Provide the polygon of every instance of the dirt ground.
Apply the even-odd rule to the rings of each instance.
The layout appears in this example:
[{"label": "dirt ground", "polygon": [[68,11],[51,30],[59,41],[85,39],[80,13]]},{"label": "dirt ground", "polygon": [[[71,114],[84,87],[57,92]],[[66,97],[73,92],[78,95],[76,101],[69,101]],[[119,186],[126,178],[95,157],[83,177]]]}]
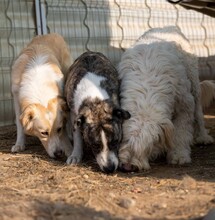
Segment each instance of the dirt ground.
[{"label": "dirt ground", "polygon": [[[37,139],[30,137],[27,138],[27,150],[19,154],[10,154],[11,147],[15,142],[16,134],[16,130],[15,126],[6,127],[0,128],[0,220],[9,220],[13,219],[26,220],[30,219],[43,220],[91,219],[95,220],[114,219],[118,220],[125,219],[137,219],[154,220],[169,219],[176,220],[180,219],[189,220],[201,220],[211,209],[215,208],[215,145],[205,146],[193,146],[192,151],[192,164],[185,166],[177,166],[167,165],[164,159],[151,163],[152,170],[135,173],[125,173],[117,172],[111,175],[107,175],[100,172],[95,163],[89,158],[80,166],[66,166],[64,161],[56,161],[49,158]],[[215,107],[209,110],[205,116],[207,128],[210,128],[210,132],[215,138]]]}]

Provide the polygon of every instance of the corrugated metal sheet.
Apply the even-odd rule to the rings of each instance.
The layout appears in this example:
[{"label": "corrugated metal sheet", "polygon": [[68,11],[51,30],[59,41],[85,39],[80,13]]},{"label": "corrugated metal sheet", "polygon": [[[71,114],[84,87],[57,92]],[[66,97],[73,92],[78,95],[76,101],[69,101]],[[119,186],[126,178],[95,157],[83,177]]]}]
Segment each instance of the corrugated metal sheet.
[{"label": "corrugated metal sheet", "polygon": [[[200,57],[200,65],[201,71],[207,74],[208,76],[215,75],[215,18],[210,17],[201,13],[191,10],[187,10],[179,5],[171,4],[164,0],[45,0],[40,1],[46,5],[46,19],[48,32],[56,32],[62,34],[69,45],[73,58],[76,58],[82,53],[87,50],[100,51],[110,58],[113,63],[117,64],[124,49],[130,47],[138,37],[150,28],[157,27],[162,27],[168,25],[177,25],[190,41],[194,49],[196,55]],[[35,13],[34,0],[0,0],[0,99],[0,126],[14,123],[14,117],[11,94],[10,93],[10,70],[13,60],[24,46],[32,37],[36,35]]]},{"label": "corrugated metal sheet", "polygon": [[33,1],[28,1],[24,0],[14,1],[5,0],[0,2],[0,126],[6,125],[14,123],[14,115],[13,104],[11,94],[10,76],[11,68],[14,59],[27,42],[35,35],[35,27],[33,13]]}]

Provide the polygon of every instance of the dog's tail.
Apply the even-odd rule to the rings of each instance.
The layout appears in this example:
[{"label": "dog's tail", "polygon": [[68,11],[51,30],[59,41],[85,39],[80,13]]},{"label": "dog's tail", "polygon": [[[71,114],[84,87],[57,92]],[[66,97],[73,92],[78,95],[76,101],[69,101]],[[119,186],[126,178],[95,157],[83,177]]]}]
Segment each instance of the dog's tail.
[{"label": "dog's tail", "polygon": [[211,105],[215,99],[215,80],[205,80],[201,82],[200,81],[201,95],[201,100],[202,108],[205,109]]}]

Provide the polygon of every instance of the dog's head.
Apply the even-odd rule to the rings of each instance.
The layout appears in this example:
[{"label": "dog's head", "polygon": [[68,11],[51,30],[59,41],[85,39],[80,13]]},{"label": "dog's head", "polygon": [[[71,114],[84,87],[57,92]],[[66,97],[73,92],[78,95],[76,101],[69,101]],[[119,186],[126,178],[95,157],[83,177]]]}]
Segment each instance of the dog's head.
[{"label": "dog's head", "polygon": [[170,119],[165,119],[158,121],[151,119],[144,114],[144,118],[139,115],[134,117],[134,114],[129,122],[125,122],[123,126],[124,137],[119,150],[119,167],[121,171],[128,172],[137,171],[142,169],[146,170],[150,169],[149,160],[157,158],[158,155],[171,149],[173,145],[174,130],[174,126]]},{"label": "dog's head", "polygon": [[68,108],[66,102],[62,98],[58,97],[50,100],[47,107],[45,107],[40,104],[32,104],[27,106],[22,113],[20,117],[21,124],[22,124],[24,129],[27,134],[38,137],[42,143],[50,157],[55,158],[61,157],[64,152],[64,146],[66,135],[66,128],[65,130]]},{"label": "dog's head", "polygon": [[80,108],[75,124],[80,129],[85,145],[89,146],[91,149],[101,170],[105,172],[110,173],[116,170],[118,166],[118,151],[120,143],[122,139],[122,125],[123,121],[130,118],[130,113],[120,108],[116,107],[110,102],[106,100],[93,100],[93,102],[89,102],[85,100]]}]

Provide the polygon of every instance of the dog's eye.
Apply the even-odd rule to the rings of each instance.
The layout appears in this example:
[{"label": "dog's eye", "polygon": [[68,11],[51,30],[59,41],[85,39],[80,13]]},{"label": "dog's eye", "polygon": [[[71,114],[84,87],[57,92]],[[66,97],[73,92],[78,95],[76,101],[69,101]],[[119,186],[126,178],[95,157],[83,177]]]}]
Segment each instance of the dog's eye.
[{"label": "dog's eye", "polygon": [[40,133],[44,136],[48,136],[49,135],[48,131],[44,131]]},{"label": "dog's eye", "polygon": [[57,133],[60,133],[62,129],[61,127],[57,129]]}]

